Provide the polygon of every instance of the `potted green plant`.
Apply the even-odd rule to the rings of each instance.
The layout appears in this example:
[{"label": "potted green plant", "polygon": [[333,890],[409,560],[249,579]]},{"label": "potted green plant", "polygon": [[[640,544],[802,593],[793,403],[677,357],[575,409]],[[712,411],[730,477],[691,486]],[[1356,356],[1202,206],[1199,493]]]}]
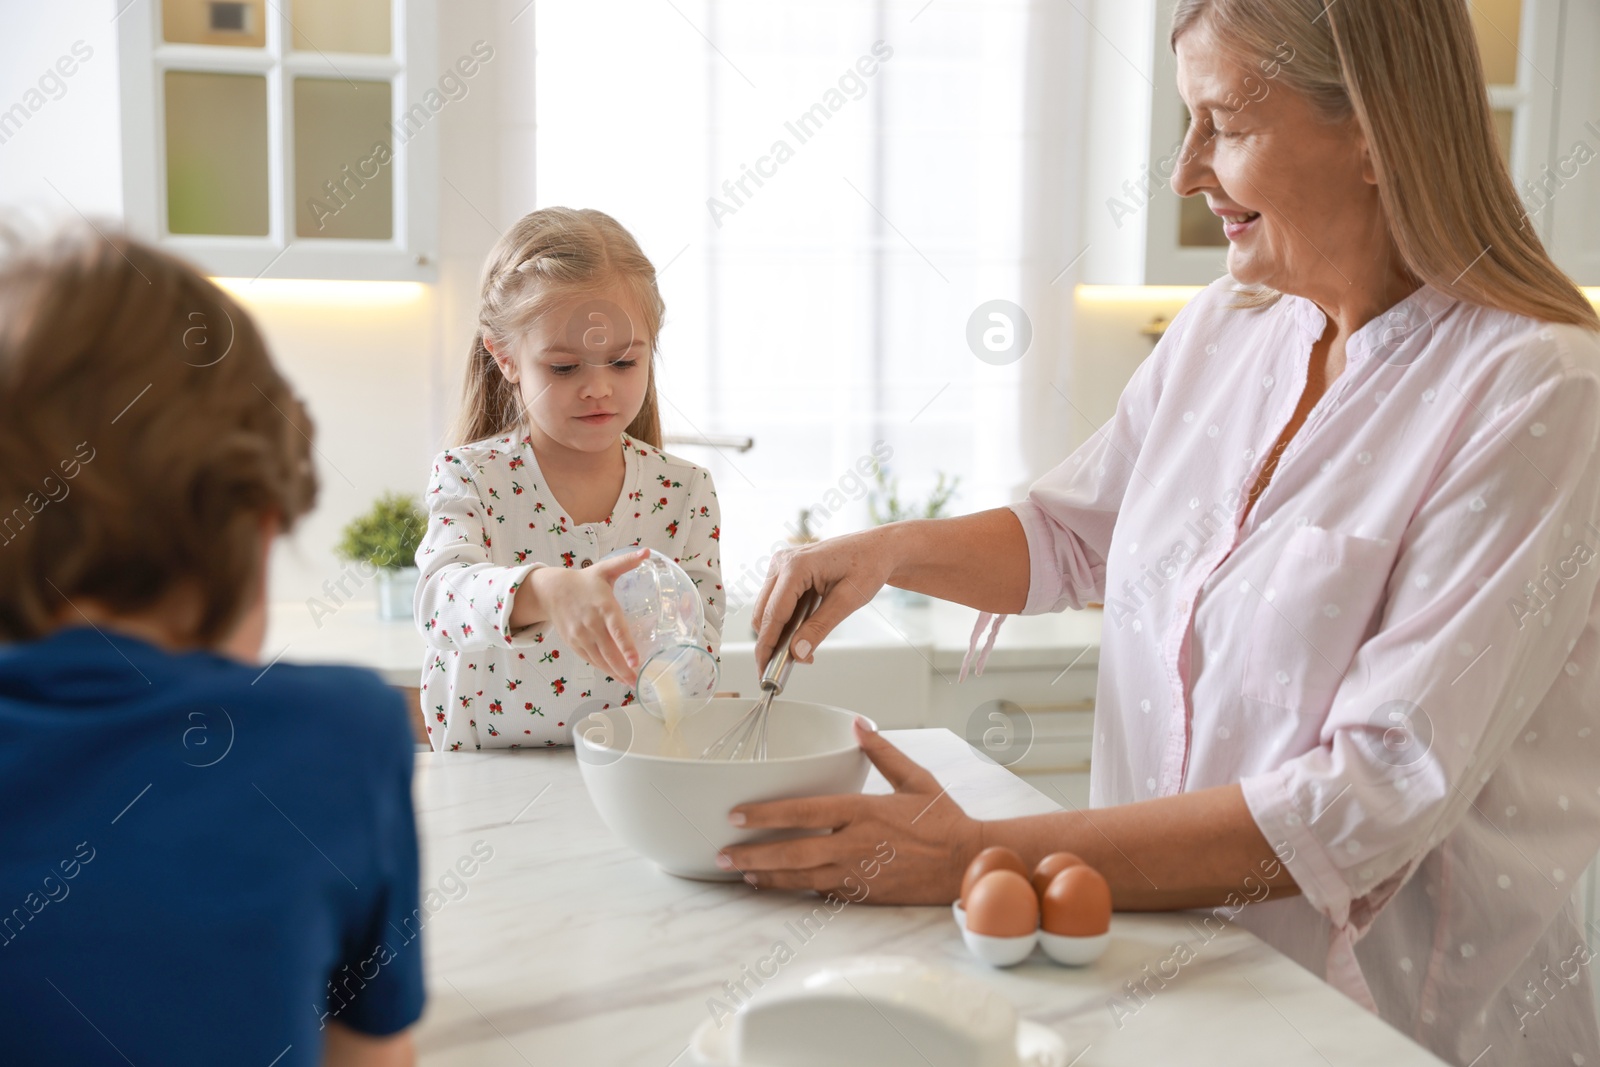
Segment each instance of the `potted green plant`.
[{"label": "potted green plant", "polygon": [[371,508],[345,526],[337,551],[339,556],[356,564],[361,578],[375,580],[379,617],[386,620],[411,618],[413,597],[420,572],[413,561],[427,524],[427,516],[413,497],[399,493],[387,493],[376,500]]},{"label": "potted green plant", "polygon": [[[875,476],[875,487],[868,495],[868,511],[874,524],[881,525],[910,519],[941,518],[946,516],[948,506],[956,494],[961,479],[936,471],[936,483],[930,496],[924,500],[903,500],[900,495],[899,480],[880,465]],[[926,606],[931,602],[925,595],[888,586],[889,596],[907,606]]]}]

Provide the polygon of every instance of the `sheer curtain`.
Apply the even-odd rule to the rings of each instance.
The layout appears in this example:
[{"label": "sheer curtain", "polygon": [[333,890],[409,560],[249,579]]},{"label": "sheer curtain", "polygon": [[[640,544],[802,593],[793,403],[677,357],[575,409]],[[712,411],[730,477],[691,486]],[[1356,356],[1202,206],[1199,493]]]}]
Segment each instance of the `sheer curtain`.
[{"label": "sheer curtain", "polygon": [[[668,434],[751,436],[749,452],[677,443],[670,449],[713,470],[723,510],[724,575],[733,605],[754,595],[766,556],[791,533],[800,509],[812,509],[814,532],[826,536],[866,526],[866,472],[883,459],[905,498],[926,498],[940,471],[960,479],[956,513],[1006,503],[1064,455],[1071,437],[1067,366],[1078,233],[1087,22],[1056,0],[820,2],[812,0],[539,0],[528,17],[536,18],[535,160],[538,203],[599,207],[631,228],[657,266],[668,309],[659,379]],[[969,319],[993,299],[1021,306],[1033,339],[1020,360],[980,359],[969,343]],[[1014,313],[1003,322],[978,316],[998,346],[1025,329]]]}]

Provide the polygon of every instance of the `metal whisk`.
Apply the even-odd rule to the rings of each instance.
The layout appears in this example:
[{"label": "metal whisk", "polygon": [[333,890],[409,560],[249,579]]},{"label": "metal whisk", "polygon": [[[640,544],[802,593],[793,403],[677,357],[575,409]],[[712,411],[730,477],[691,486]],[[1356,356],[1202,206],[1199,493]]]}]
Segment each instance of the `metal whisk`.
[{"label": "metal whisk", "polygon": [[764,761],[767,757],[766,725],[772,702],[783,691],[793,664],[790,646],[796,632],[820,603],[821,597],[815,590],[808,590],[799,600],[792,615],[781,631],[776,648],[763,673],[761,680],[762,697],[738,722],[703,751],[701,759],[737,759],[743,757]]}]

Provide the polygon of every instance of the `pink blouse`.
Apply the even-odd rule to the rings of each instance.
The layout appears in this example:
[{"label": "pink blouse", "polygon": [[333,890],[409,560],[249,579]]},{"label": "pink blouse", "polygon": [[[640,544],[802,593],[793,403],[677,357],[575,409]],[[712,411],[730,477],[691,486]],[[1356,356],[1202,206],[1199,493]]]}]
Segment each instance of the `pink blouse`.
[{"label": "pink blouse", "polygon": [[1462,303],[1426,286],[1350,338],[1345,369],[1283,452],[1275,476],[1247,517],[1246,497],[1296,406],[1325,316],[1310,300],[1288,296],[1265,310],[1234,309],[1230,279],[1222,279],[1185,307],[1122,396],[1113,419],[1014,506],[1026,533],[1032,571],[1026,614],[1105,602],[1091,781],[1092,804],[1105,806],[1239,782],[1253,816],[1304,896],[1215,912],[1217,922],[1237,921],[1451,1063],[1600,1063],[1587,943],[1573,899],[1575,883],[1600,848],[1600,512],[1600,339],[1591,333]]}]

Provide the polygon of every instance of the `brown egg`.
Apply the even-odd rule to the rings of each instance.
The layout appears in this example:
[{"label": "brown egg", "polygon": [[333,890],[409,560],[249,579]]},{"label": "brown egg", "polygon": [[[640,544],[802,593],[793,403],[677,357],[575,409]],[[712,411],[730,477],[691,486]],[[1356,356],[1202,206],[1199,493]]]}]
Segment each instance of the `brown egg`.
[{"label": "brown egg", "polygon": [[1109,929],[1112,912],[1111,892],[1105,879],[1093,868],[1080,864],[1061,871],[1051,881],[1043,897],[1042,908],[1043,927],[1046,932],[1060,936],[1089,937],[1106,933]]},{"label": "brown egg", "polygon": [[960,897],[964,907],[968,893],[974,884],[985,874],[995,870],[1013,870],[1026,878],[1029,872],[1022,860],[1015,852],[1002,846],[992,846],[979,852],[969,864],[963,878]]},{"label": "brown egg", "polygon": [[1002,869],[985,873],[969,890],[965,909],[967,929],[976,934],[992,937],[1018,937],[1032,935],[1039,926],[1039,902],[1026,877],[1014,870]]},{"label": "brown egg", "polygon": [[1034,890],[1042,899],[1050,883],[1059,872],[1073,866],[1083,865],[1084,861],[1079,857],[1069,852],[1058,852],[1045,856],[1035,868],[1030,879]]}]

